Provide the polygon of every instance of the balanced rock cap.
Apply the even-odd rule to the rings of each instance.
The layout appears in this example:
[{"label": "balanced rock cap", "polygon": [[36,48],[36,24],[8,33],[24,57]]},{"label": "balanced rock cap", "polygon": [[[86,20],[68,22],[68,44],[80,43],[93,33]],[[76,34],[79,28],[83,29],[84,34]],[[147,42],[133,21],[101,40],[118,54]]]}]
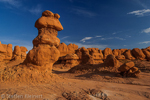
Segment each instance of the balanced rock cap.
[{"label": "balanced rock cap", "polygon": [[41,17],[36,21],[35,26],[35,27],[39,29],[42,28],[52,28],[57,30],[58,31],[64,30],[63,29],[63,27],[59,21],[60,15],[59,14],[55,14],[48,10],[47,10],[42,13],[42,17]]}]

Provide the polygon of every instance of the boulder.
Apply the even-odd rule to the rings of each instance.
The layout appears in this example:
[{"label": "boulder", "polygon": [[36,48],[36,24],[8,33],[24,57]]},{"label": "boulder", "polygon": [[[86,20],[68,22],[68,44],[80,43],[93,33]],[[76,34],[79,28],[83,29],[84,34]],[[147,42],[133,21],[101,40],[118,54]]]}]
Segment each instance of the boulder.
[{"label": "boulder", "polygon": [[103,50],[104,58],[105,60],[106,58],[109,54],[113,54],[111,49],[110,48],[106,48]]},{"label": "boulder", "polygon": [[142,50],[145,55],[147,60],[150,61],[150,51],[146,50],[148,49],[144,49]]},{"label": "boulder", "polygon": [[118,71],[125,72],[129,70],[131,68],[135,66],[134,62],[128,62],[126,63],[125,63],[119,67]]},{"label": "boulder", "polygon": [[130,48],[129,50],[125,51],[124,55],[126,59],[132,60],[136,59],[132,56]]},{"label": "boulder", "polygon": [[137,59],[144,60],[146,56],[144,54],[142,50],[138,48],[135,48],[131,51],[133,56]]},{"label": "boulder", "polygon": [[119,67],[119,62],[115,57],[114,55],[110,54],[109,54],[104,62],[106,66],[115,67]]}]

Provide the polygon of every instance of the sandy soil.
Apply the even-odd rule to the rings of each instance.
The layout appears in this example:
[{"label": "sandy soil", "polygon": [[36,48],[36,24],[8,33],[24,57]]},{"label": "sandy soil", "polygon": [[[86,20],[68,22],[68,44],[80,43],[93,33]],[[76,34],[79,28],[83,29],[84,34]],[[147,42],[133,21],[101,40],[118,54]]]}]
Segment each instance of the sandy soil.
[{"label": "sandy soil", "polygon": [[[147,69],[143,70],[138,78],[124,78],[117,76],[113,73],[110,73],[103,71],[99,73],[90,72],[88,73],[68,73],[68,69],[61,69],[53,67],[53,74],[54,74],[58,77],[59,75],[59,78],[54,80],[49,79],[47,79],[51,81],[48,83],[31,83],[27,84],[19,83],[6,83],[4,82],[0,84],[0,92],[1,98],[0,100],[149,100],[150,98],[150,75],[149,71],[145,71],[149,69]],[[142,64],[148,68],[149,64],[149,62],[142,62],[139,64]],[[7,65],[11,66],[16,63],[14,62],[12,63]]]}]

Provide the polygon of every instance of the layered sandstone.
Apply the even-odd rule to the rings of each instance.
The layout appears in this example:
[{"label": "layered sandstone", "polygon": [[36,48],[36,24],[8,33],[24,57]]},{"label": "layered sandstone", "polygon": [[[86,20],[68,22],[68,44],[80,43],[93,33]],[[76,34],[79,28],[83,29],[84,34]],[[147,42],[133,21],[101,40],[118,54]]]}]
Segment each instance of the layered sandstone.
[{"label": "layered sandstone", "polygon": [[61,59],[61,64],[64,64],[64,67],[69,67],[70,68],[75,66],[79,64],[79,60],[78,62],[79,58],[76,54],[67,54],[67,55],[59,58],[60,61]]},{"label": "layered sandstone", "polygon": [[47,70],[51,72],[53,64],[57,61],[60,55],[60,53],[58,49],[55,47],[58,47],[60,42],[59,38],[57,38],[58,31],[64,30],[60,22],[59,21],[60,16],[58,14],[54,14],[50,11],[47,10],[42,13],[42,17],[41,17],[36,21],[35,26],[38,30],[38,35],[33,41],[33,49],[29,51],[25,60],[24,63],[25,64],[28,66],[34,66],[34,68],[36,68],[40,70]]}]

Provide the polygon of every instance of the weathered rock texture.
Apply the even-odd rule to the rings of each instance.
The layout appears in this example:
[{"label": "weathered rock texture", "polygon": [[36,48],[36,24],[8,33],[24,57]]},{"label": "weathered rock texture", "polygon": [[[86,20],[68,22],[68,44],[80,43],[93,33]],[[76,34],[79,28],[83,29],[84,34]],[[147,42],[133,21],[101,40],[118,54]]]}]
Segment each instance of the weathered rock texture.
[{"label": "weathered rock texture", "polygon": [[110,54],[109,54],[106,59],[104,63],[105,63],[106,66],[114,67],[118,68],[116,67],[119,67],[119,62],[115,57],[114,55]]},{"label": "weathered rock texture", "polygon": [[78,45],[73,44],[69,44],[68,47],[65,43],[61,43],[58,47],[58,49],[60,52],[60,57],[64,56],[68,54],[72,54],[76,52],[74,51],[78,49]]},{"label": "weathered rock texture", "polygon": [[67,55],[59,58],[60,61],[61,59],[61,64],[64,64],[64,67],[69,67],[70,68],[75,66],[79,64],[79,60],[78,62],[79,58],[76,54],[67,54]]},{"label": "weathered rock texture", "polygon": [[21,50],[21,59],[25,59],[27,54],[25,53],[28,51],[26,47],[21,46],[20,48]]},{"label": "weathered rock texture", "polygon": [[110,48],[106,48],[103,50],[104,58],[105,60],[106,58],[109,54],[113,54],[111,49]]},{"label": "weathered rock texture", "polygon": [[21,60],[21,50],[19,46],[15,46],[14,48],[13,55],[13,59],[16,60]]},{"label": "weathered rock texture", "polygon": [[136,59],[132,56],[130,48],[129,50],[125,51],[124,55],[126,59],[132,60]]},{"label": "weathered rock texture", "polygon": [[144,60],[145,58],[145,56],[142,50],[138,48],[133,48],[135,49],[131,49],[133,50],[131,51],[133,56],[137,59]]},{"label": "weathered rock texture", "polygon": [[100,50],[97,48],[87,48],[89,51],[90,56],[91,54],[90,58],[89,62],[91,63],[89,64],[98,64],[103,63],[103,55],[102,50]]},{"label": "weathered rock texture", "polygon": [[136,67],[133,66],[135,66],[134,62],[129,62],[125,63],[118,68],[118,71],[120,71],[122,76],[127,77],[137,77],[138,75],[141,71]]},{"label": "weathered rock texture", "polygon": [[0,62],[4,60],[5,59],[6,51],[0,41]]},{"label": "weathered rock texture", "polygon": [[64,30],[60,22],[59,21],[60,16],[58,14],[54,14],[50,11],[47,10],[42,13],[42,17],[41,17],[36,21],[35,26],[38,30],[38,35],[33,41],[33,49],[29,51],[25,60],[24,63],[25,64],[28,66],[33,66],[38,69],[41,70],[47,70],[51,71],[52,69],[53,64],[57,61],[60,55],[60,53],[58,49],[55,47],[58,47],[60,42],[59,38],[57,38],[58,31]]}]

